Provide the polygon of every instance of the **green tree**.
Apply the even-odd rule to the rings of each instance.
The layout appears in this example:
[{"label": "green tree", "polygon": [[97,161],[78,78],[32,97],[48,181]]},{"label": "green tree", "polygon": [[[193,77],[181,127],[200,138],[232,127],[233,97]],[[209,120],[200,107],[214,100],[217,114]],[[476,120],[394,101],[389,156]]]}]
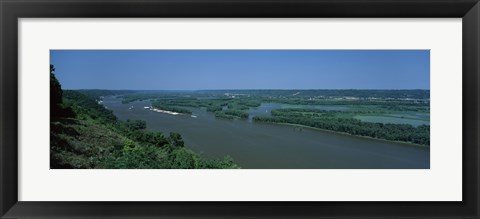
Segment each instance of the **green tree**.
[{"label": "green tree", "polygon": [[169,144],[172,149],[179,148],[185,147],[184,146],[184,142],[180,134],[178,133],[172,133],[174,132],[170,133],[167,140],[168,140]]},{"label": "green tree", "polygon": [[52,117],[58,117],[61,115],[62,109],[61,105],[62,103],[62,96],[63,94],[61,86],[58,80],[56,79],[55,74],[55,70],[54,65],[50,64],[50,113]]},{"label": "green tree", "polygon": [[193,169],[197,167],[197,161],[198,159],[194,153],[184,148],[180,148],[175,150],[171,153],[173,154],[172,158],[173,158],[171,166],[174,169]]},{"label": "green tree", "polygon": [[131,120],[127,119],[125,124],[129,129],[133,131],[146,129],[146,121],[140,120]]}]

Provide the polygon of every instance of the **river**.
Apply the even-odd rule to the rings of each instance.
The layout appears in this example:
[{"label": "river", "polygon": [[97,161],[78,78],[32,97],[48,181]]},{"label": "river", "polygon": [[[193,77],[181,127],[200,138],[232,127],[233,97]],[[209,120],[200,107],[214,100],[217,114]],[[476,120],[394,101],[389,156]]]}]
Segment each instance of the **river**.
[{"label": "river", "polygon": [[[238,165],[245,169],[426,169],[430,168],[430,152],[429,148],[400,143],[358,137],[285,125],[255,123],[250,120],[227,120],[215,118],[213,114],[198,108],[189,108],[195,117],[188,115],[172,115],[151,111],[143,107],[151,105],[148,101],[138,101],[127,104],[122,104],[120,99],[112,96],[104,98],[103,105],[112,110],[117,117],[122,120],[130,119],[134,120],[138,119],[147,121],[147,129],[165,133],[176,132],[181,134],[187,147],[205,157],[212,158],[219,158],[230,155]],[[265,104],[258,108],[251,109],[249,113],[257,115],[268,115],[270,111],[279,106]],[[345,110],[334,107],[331,110]]]}]

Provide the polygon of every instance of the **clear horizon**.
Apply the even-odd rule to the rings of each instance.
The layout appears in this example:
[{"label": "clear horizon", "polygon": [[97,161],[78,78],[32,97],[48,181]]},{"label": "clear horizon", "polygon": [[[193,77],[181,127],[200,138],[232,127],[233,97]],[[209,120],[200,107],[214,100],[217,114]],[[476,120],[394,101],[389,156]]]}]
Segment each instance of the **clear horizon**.
[{"label": "clear horizon", "polygon": [[50,50],[50,64],[55,65],[56,75],[64,89],[74,90],[83,89],[118,90],[161,91],[239,90],[430,90],[430,50],[424,50]]}]

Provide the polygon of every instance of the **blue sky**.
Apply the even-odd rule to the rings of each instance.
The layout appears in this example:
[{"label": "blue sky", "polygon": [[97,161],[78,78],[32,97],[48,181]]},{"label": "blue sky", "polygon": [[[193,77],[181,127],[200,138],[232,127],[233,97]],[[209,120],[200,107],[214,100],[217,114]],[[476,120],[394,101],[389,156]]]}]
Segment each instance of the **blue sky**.
[{"label": "blue sky", "polygon": [[55,65],[57,77],[61,84],[63,89],[114,89],[149,90],[191,90],[214,89],[430,89],[430,50],[425,50],[50,50],[50,63]]}]

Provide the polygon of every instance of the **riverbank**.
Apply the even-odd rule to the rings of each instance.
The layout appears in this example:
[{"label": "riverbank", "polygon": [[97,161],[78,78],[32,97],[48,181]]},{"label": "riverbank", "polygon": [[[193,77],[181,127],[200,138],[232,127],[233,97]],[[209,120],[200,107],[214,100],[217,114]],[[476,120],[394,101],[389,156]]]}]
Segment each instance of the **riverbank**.
[{"label": "riverbank", "polygon": [[399,141],[395,141],[377,138],[375,138],[367,136],[353,135],[348,133],[335,131],[308,126],[304,125],[289,123],[284,123],[266,122],[257,122],[255,123],[274,124],[283,125],[297,127],[305,128],[313,130],[326,132],[331,133],[339,134],[341,135],[350,136],[375,140],[383,142],[392,143],[398,143],[403,144],[409,146],[419,147],[426,148],[430,148],[429,146],[417,144],[409,142]]}]

